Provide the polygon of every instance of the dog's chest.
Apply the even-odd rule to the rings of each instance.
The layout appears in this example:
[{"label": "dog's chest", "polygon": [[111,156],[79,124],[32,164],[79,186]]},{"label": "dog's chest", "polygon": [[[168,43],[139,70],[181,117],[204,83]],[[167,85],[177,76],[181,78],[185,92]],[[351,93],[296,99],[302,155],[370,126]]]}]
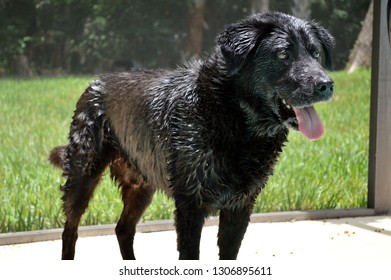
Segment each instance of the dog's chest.
[{"label": "dog's chest", "polygon": [[204,169],[202,180],[199,181],[200,191],[200,195],[204,203],[218,209],[239,207],[253,202],[261,190],[265,185],[269,177],[273,173],[274,167],[278,159],[283,143],[280,139],[265,139],[262,141],[257,141],[249,142],[240,146],[233,150],[227,150],[225,154],[216,155],[210,151],[209,158],[206,158],[207,164],[203,163]]}]

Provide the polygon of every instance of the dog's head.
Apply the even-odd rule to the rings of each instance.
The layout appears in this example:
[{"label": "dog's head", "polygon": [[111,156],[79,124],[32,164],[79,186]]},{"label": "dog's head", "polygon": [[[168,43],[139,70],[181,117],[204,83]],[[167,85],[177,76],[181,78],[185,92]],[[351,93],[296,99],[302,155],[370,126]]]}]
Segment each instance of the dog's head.
[{"label": "dog's head", "polygon": [[217,41],[226,62],[228,74],[236,77],[239,82],[241,88],[252,95],[252,100],[262,100],[262,108],[254,104],[249,104],[253,111],[262,110],[262,115],[266,112],[280,123],[289,128],[299,129],[308,139],[319,139],[323,133],[324,128],[313,106],[314,103],[330,99],[333,94],[333,81],[321,66],[323,60],[327,68],[332,69],[331,55],[334,44],[334,40],[327,30],[313,22],[299,19],[285,14],[274,12],[268,12],[251,16],[237,23],[230,25],[218,36]]}]

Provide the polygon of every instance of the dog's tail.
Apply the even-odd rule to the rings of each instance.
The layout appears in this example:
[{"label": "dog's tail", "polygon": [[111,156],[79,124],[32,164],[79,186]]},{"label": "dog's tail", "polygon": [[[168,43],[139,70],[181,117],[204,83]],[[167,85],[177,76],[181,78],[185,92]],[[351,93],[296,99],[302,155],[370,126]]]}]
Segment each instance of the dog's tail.
[{"label": "dog's tail", "polygon": [[67,145],[55,147],[50,153],[49,160],[53,166],[62,169],[64,177],[76,181],[83,177],[88,177],[102,164],[100,158],[104,144],[105,138],[108,131],[106,125],[104,107],[102,103],[102,95],[104,92],[104,83],[98,80],[91,83],[90,85],[81,96],[76,106],[70,127],[69,138],[69,142]]},{"label": "dog's tail", "polygon": [[58,168],[63,169],[64,158],[66,147],[67,146],[57,146],[59,147],[55,147],[50,153],[48,158],[50,162],[53,166]]}]

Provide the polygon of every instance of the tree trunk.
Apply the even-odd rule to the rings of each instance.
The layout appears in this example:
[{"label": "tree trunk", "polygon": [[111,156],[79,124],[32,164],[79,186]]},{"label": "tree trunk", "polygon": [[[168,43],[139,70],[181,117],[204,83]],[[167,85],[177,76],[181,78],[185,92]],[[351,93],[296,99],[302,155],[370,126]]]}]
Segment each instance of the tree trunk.
[{"label": "tree trunk", "polygon": [[28,57],[26,55],[22,55],[22,54],[15,57],[15,61],[14,66],[16,74],[20,76],[28,77],[32,77],[32,71],[29,65]]},{"label": "tree trunk", "polygon": [[372,42],[372,35],[373,13],[373,0],[372,0],[369,7],[364,21],[363,26],[355,43],[354,47],[351,51],[349,56],[349,60],[347,64],[346,69],[348,73],[352,73],[354,71],[359,67],[370,68],[371,64]]},{"label": "tree trunk", "polygon": [[62,66],[66,73],[70,73],[71,71],[71,60],[72,56],[71,49],[71,40],[66,34],[65,36],[62,53],[63,60],[62,62]]},{"label": "tree trunk", "polygon": [[192,0],[192,9],[190,21],[189,26],[189,36],[186,43],[185,50],[182,56],[183,59],[186,60],[197,57],[201,54],[202,49],[203,37],[203,31],[207,26],[204,17],[205,0]]},{"label": "tree trunk", "polygon": [[309,19],[311,16],[311,5],[312,1],[310,0],[293,0],[293,5],[291,9],[293,15],[299,18],[305,19]]},{"label": "tree trunk", "polygon": [[260,13],[265,12],[269,10],[270,2],[269,0],[251,0],[251,13]]}]

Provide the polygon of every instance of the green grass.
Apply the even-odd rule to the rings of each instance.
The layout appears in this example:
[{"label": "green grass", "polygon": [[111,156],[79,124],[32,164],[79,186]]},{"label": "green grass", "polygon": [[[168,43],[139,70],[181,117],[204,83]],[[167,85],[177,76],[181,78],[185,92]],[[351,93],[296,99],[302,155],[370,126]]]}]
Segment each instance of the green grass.
[{"label": "green grass", "polygon": [[[64,218],[61,211],[61,193],[58,186],[63,182],[60,171],[54,169],[48,164],[47,155],[52,147],[66,143],[69,124],[77,100],[91,78],[87,77],[65,77],[25,80],[6,79],[0,80],[0,112],[1,116],[0,137],[0,232],[9,232],[63,227]],[[287,144],[273,176],[258,199],[255,211],[262,212],[306,209],[345,208],[366,207],[367,199],[367,185],[370,73],[364,69],[349,75],[343,72],[337,72],[333,74],[336,85],[335,97],[330,103],[317,105],[317,109],[326,127],[326,134],[320,141],[310,142],[298,133],[291,133]],[[107,175],[105,176],[92,201],[82,221],[83,225],[115,223],[120,215],[122,205],[118,191]],[[154,201],[143,217],[143,221],[172,218],[173,202],[159,192],[155,197]]]}]

